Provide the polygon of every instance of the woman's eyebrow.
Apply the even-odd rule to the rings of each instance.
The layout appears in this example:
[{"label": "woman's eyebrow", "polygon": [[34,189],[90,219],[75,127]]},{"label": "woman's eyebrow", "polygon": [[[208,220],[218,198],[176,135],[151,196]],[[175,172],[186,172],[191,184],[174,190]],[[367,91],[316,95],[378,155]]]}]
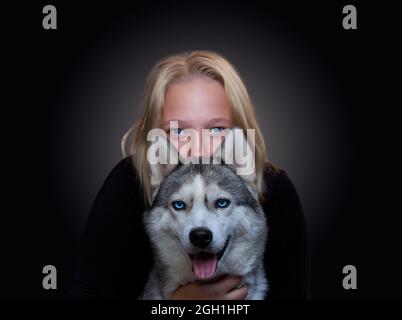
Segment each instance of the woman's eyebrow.
[{"label": "woman's eyebrow", "polygon": [[[218,122],[229,125],[232,125],[232,121],[230,119],[224,118],[213,118],[204,123],[203,126],[209,126],[218,123]],[[193,126],[191,124],[184,120],[178,119],[169,119],[165,121],[161,124],[165,127],[170,125],[170,121],[177,121],[179,125],[180,126],[184,126],[189,127]]]},{"label": "woman's eyebrow", "polygon": [[165,121],[164,121],[162,125],[164,126],[168,126],[170,125],[170,121],[177,121],[179,125],[190,126],[190,124],[183,120],[177,119],[170,119]]},{"label": "woman's eyebrow", "polygon": [[218,123],[219,122],[220,122],[230,125],[232,124],[232,121],[230,119],[224,118],[215,118],[210,120],[203,124],[206,126]]}]

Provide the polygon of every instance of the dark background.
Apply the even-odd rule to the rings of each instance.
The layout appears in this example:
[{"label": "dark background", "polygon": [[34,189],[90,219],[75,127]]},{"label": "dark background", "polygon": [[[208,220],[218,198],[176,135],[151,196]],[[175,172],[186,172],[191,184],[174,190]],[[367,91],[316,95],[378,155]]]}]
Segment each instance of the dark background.
[{"label": "dark background", "polygon": [[[13,7],[3,6],[3,58],[2,141],[3,229],[0,297],[7,299],[58,299],[68,285],[79,238],[92,202],[104,179],[120,158],[120,139],[136,117],[146,75],[155,62],[166,55],[194,49],[215,50],[228,58],[239,71],[251,94],[268,146],[269,158],[288,172],[299,193],[308,223],[311,247],[311,299],[400,299],[402,282],[400,185],[399,180],[400,118],[397,113],[401,107],[400,17],[397,8],[390,3],[322,2],[285,2],[179,1],[123,3],[119,1],[85,4],[78,2],[20,3]],[[48,264],[56,265],[58,272],[58,291],[42,290],[42,267]],[[42,28],[42,7],[47,4],[54,4],[58,11],[58,30],[47,31]],[[357,290],[344,290],[342,286],[342,268],[349,263],[357,267]],[[347,3],[357,6],[357,30],[344,30],[342,9]]]}]

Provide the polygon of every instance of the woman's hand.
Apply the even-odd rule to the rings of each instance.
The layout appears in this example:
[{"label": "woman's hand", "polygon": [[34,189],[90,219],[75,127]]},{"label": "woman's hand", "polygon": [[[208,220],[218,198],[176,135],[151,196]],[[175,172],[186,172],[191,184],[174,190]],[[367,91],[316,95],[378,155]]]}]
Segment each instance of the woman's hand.
[{"label": "woman's hand", "polygon": [[169,300],[242,300],[246,298],[248,291],[246,286],[239,287],[241,284],[242,277],[238,276],[229,276],[227,275],[211,282],[204,282],[198,281],[186,284],[180,287],[173,292]]}]

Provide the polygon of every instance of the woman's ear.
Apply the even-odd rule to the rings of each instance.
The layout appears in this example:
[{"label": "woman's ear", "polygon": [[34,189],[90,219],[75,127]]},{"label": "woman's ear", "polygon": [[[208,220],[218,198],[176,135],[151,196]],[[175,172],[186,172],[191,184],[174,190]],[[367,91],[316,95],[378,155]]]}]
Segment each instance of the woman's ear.
[{"label": "woman's ear", "polygon": [[255,134],[253,130],[247,129],[248,134],[246,139],[242,128],[235,127],[231,129],[225,129],[224,141],[221,143],[221,147],[216,150],[213,156],[213,163],[221,163],[219,162],[215,162],[215,159],[222,159],[221,161],[230,168],[246,182],[256,190],[255,151]]},{"label": "woman's ear", "polygon": [[178,151],[172,143],[168,139],[166,134],[163,130],[153,129],[155,130],[152,135],[148,135],[148,141],[151,141],[151,144],[147,152],[147,159],[149,166],[150,183],[152,190],[158,189],[160,185],[166,176],[177,166],[179,162],[179,158]]}]

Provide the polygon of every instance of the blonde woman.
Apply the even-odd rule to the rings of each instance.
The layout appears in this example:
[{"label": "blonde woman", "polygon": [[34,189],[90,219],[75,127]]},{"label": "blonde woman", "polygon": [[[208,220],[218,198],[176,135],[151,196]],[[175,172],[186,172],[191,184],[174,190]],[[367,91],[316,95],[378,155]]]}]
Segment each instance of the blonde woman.
[{"label": "blonde woman", "polygon": [[[243,82],[235,68],[219,53],[208,51],[192,51],[167,57],[158,62],[150,72],[142,102],[142,113],[122,139],[123,158],[110,173],[94,201],[81,242],[80,251],[70,293],[77,298],[136,298],[141,294],[153,262],[152,251],[141,220],[142,214],[151,203],[151,189],[147,156],[148,147],[147,134],[151,129],[161,128],[172,137],[171,141],[180,151],[183,143],[180,137],[186,129],[196,130],[201,138],[202,129],[208,130],[211,139],[219,139],[224,129],[235,127],[255,130],[255,165],[259,197],[268,221],[269,232],[264,262],[270,289],[267,299],[306,299],[309,295],[308,264],[308,254],[304,216],[296,190],[284,171],[274,166],[267,158],[266,145],[255,115],[251,99]],[[211,299],[241,300],[247,296],[247,288],[239,285],[242,278],[229,275],[204,284],[200,282],[188,283],[178,288],[169,299]],[[191,156],[206,156],[202,140],[195,143]],[[131,136],[130,156],[125,156],[126,144]],[[173,120],[178,122],[178,128],[172,128],[168,125]]]}]

